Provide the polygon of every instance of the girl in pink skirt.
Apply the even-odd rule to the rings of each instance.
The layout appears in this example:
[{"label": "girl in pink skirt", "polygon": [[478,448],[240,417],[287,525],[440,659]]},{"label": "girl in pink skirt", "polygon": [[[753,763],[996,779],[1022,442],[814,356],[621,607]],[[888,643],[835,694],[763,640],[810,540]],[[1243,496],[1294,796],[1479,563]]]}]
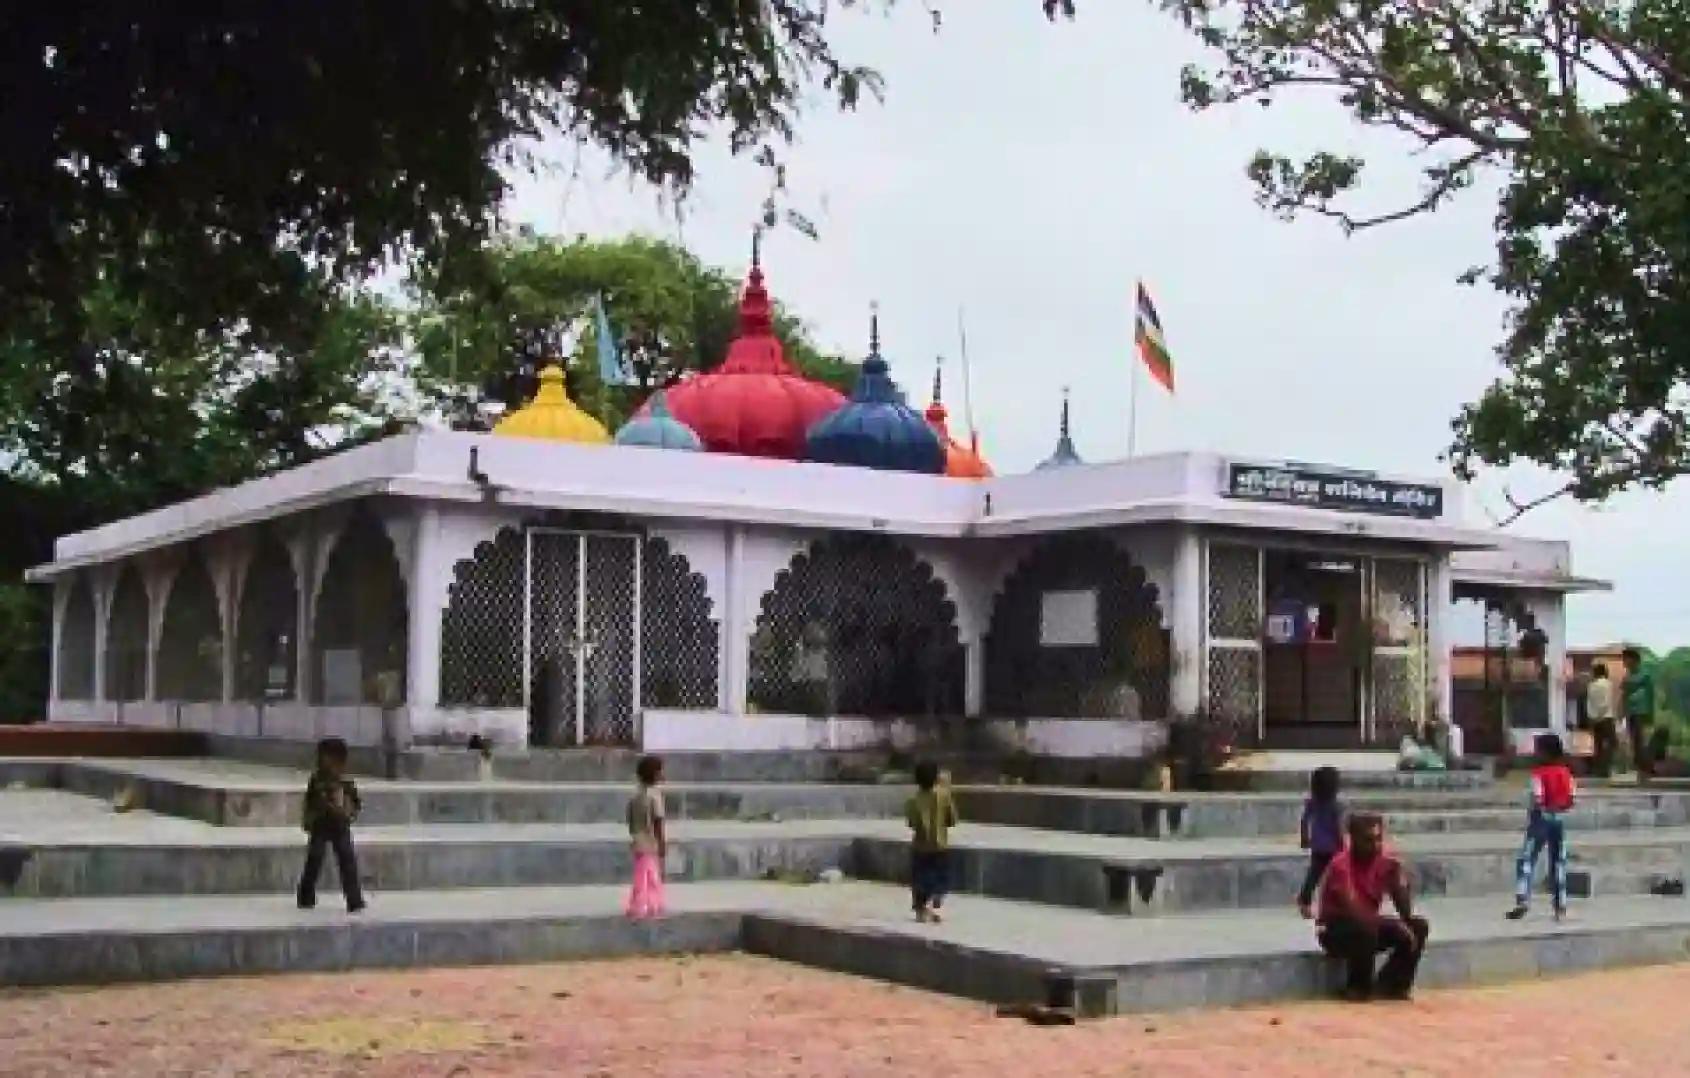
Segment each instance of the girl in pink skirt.
[{"label": "girl in pink skirt", "polygon": [[664,889],[662,869],[667,850],[664,801],[658,788],[662,781],[662,760],[650,755],[640,758],[636,768],[639,785],[627,806],[627,818],[633,856],[633,879],[625,910],[630,919],[643,919],[661,915],[664,911]]}]

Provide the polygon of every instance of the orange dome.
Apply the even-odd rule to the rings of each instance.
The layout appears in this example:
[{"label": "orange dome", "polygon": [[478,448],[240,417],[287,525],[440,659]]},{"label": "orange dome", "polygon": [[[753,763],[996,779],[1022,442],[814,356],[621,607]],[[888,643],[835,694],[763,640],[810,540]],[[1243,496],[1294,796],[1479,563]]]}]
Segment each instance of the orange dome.
[{"label": "orange dome", "polygon": [[937,433],[945,450],[945,476],[954,478],[976,480],[992,477],[994,472],[979,454],[977,437],[971,436],[971,446],[963,446],[952,438],[948,430],[948,413],[942,402],[940,376],[937,371],[935,375],[933,398],[925,412],[925,418]]}]

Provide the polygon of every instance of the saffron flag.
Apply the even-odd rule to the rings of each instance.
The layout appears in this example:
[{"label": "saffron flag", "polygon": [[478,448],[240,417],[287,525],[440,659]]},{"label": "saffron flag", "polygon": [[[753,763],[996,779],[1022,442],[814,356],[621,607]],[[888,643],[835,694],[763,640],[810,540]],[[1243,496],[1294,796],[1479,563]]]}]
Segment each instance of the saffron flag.
[{"label": "saffron flag", "polygon": [[602,383],[606,385],[622,385],[626,383],[618,348],[604,304],[602,293],[595,295],[596,342],[599,374]]},{"label": "saffron flag", "polygon": [[1153,303],[1141,281],[1137,290],[1137,307],[1135,341],[1142,360],[1153,378],[1171,393],[1174,389],[1174,374],[1171,358],[1166,345],[1160,320]]}]

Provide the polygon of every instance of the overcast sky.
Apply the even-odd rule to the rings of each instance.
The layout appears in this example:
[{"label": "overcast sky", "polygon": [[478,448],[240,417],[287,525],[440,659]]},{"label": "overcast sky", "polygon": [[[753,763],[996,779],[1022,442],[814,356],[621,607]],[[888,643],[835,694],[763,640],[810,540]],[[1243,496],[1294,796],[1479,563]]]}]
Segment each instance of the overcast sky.
[{"label": "overcast sky", "polygon": [[[901,3],[893,16],[836,11],[833,37],[842,56],[877,67],[887,78],[887,101],[840,115],[818,97],[788,154],[790,202],[818,223],[819,243],[784,228],[764,241],[770,289],[825,345],[857,356],[865,349],[869,302],[881,303],[884,352],[913,400],[925,398],[936,355],[947,356],[947,400],[961,412],[956,313],[965,308],[973,375],[973,405],[987,458],[1001,471],[1027,470],[1053,446],[1062,385],[1072,386],[1076,447],[1090,461],[1127,455],[1133,284],[1142,275],[1157,302],[1176,368],[1177,396],[1139,382],[1138,451],[1197,449],[1441,476],[1451,417],[1494,376],[1504,303],[1487,289],[1456,284],[1460,271],[1490,255],[1492,202],[1480,192],[1432,217],[1345,238],[1333,223],[1311,218],[1286,225],[1256,206],[1243,167],[1256,147],[1360,149],[1374,156],[1379,205],[1412,190],[1413,168],[1392,138],[1358,131],[1339,110],[1313,97],[1194,115],[1178,101],[1178,68],[1201,54],[1179,27],[1149,4],[1087,2],[1075,24],[1046,24],[1036,0],[973,0],[945,5],[943,30],[935,36],[919,3]],[[1574,644],[1636,640],[1658,649],[1690,642],[1690,594],[1681,583],[1678,531],[1690,517],[1690,485],[1667,494],[1624,495],[1599,512],[1555,503],[1513,526],[1523,534],[1572,539],[1576,571],[1614,580],[1614,594],[1573,599],[1568,628]],[[678,222],[652,191],[560,146],[557,171],[518,182],[512,216],[551,234],[610,237],[638,231],[682,241],[707,262],[742,271],[768,175],[714,146],[698,155],[698,180]],[[1472,492],[1471,523],[1485,524],[1484,504],[1501,511],[1501,476]],[[1520,472],[1508,480],[1521,497],[1548,489],[1551,479]]]}]

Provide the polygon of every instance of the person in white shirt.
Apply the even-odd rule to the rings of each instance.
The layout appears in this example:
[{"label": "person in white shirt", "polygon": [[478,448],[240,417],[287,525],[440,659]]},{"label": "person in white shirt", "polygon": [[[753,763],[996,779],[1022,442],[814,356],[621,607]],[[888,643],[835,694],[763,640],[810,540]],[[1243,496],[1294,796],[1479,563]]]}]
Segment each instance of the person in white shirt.
[{"label": "person in white shirt", "polygon": [[1586,714],[1591,724],[1594,744],[1594,757],[1592,763],[1592,773],[1603,778],[1611,776],[1614,756],[1618,743],[1616,700],[1615,687],[1609,678],[1606,664],[1598,662],[1593,665],[1591,678],[1585,690]]}]

